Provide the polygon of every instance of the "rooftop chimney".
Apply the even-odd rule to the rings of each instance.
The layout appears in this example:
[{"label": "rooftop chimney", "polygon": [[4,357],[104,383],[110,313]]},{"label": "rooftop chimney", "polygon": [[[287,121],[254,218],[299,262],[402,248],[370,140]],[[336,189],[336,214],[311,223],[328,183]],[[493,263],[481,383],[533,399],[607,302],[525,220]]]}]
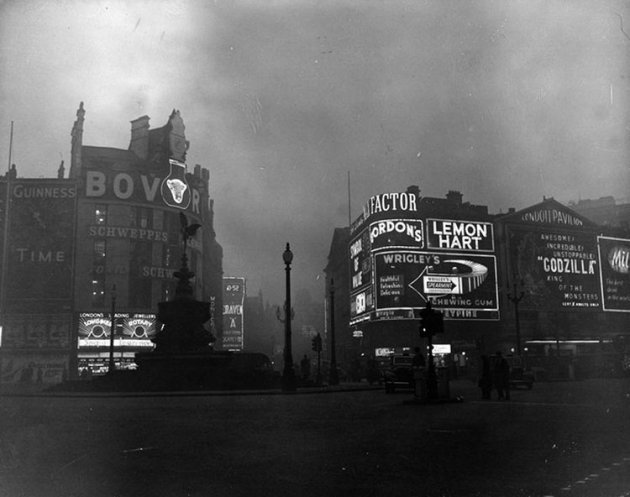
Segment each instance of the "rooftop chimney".
[{"label": "rooftop chimney", "polygon": [[460,192],[452,190],[450,190],[446,195],[446,199],[451,202],[461,207],[462,203],[463,194]]},{"label": "rooftop chimney", "polygon": [[415,194],[415,195],[418,199],[420,195],[420,189],[418,185],[411,185],[407,187],[406,193],[410,193]]},{"label": "rooftop chimney", "polygon": [[150,127],[149,122],[150,118],[146,115],[131,121],[131,139],[129,149],[142,159],[146,159],[149,151],[149,129]]}]

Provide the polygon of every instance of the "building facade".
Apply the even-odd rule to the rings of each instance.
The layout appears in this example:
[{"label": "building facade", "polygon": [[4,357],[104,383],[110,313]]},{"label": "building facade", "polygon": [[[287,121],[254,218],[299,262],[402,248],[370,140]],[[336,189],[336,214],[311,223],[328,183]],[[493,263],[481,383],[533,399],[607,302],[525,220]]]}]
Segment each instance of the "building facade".
[{"label": "building facade", "polygon": [[611,343],[629,334],[630,314],[629,233],[599,225],[552,199],[517,212],[512,209],[505,215],[489,215],[487,208],[462,202],[462,193],[450,191],[444,199],[421,197],[417,187],[411,187],[405,192],[379,194],[369,199],[358,218],[350,226],[346,242],[341,241],[341,229],[335,229],[326,271],[328,280],[348,281],[348,286],[335,288],[335,304],[346,308],[350,315],[341,313],[335,326],[340,353],[358,358],[409,352],[424,341],[420,336],[420,313],[429,302],[445,316],[445,331],[434,339],[445,346],[459,369],[466,369],[470,358],[500,350],[516,354],[540,352],[539,344],[556,343],[554,353],[578,351],[573,342]]},{"label": "building facade", "polygon": [[[3,283],[4,321],[1,353],[3,382],[11,382],[22,376],[27,381],[28,369],[35,371],[50,369],[20,336],[39,326],[48,299],[62,300],[60,305],[50,305],[55,318],[57,333],[63,337],[55,348],[41,337],[36,340],[39,354],[54,354],[57,372],[44,382],[58,381],[63,376],[71,378],[84,372],[97,373],[105,371],[112,352],[118,368],[134,368],[134,352],[153,348],[151,339],[156,332],[157,303],[173,297],[176,283],[174,274],[182,264],[182,214],[188,223],[199,223],[203,227],[188,245],[188,266],[195,274],[193,285],[196,299],[210,303],[213,319],[206,325],[218,340],[222,333],[222,250],[216,239],[213,224],[213,205],[208,192],[209,172],[197,164],[190,173],[186,164],[187,141],[183,121],[178,111],[173,111],[165,126],[150,130],[148,116],[131,121],[131,137],[128,149],[83,145],[85,111],[81,102],[72,131],[69,178],[65,179],[61,167],[56,180],[5,180],[9,187],[10,210],[6,253],[8,273]],[[50,288],[35,285],[24,292],[32,300],[28,310],[12,302],[18,297],[17,274],[32,271],[34,280],[46,275]],[[25,221],[18,186],[37,182],[29,201],[36,208]],[[29,233],[18,228],[25,222],[34,227]],[[25,323],[20,332],[13,322],[18,318]],[[116,316],[113,340],[111,335],[112,313]],[[49,217],[55,228],[46,227]],[[12,262],[25,259],[18,267]],[[37,382],[39,372],[32,376]]]}]

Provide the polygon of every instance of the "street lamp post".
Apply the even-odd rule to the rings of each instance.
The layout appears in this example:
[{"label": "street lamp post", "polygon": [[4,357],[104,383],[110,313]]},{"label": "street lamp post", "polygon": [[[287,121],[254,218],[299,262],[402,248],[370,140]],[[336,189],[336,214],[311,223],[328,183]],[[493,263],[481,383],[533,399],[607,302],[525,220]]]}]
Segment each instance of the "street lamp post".
[{"label": "street lamp post", "polygon": [[111,314],[110,335],[109,362],[108,373],[112,373],[115,369],[114,358],[114,339],[116,328],[115,312],[116,302],[116,286],[115,283],[112,287],[111,296]]},{"label": "street lamp post", "polygon": [[516,338],[516,348],[517,356],[521,357],[521,345],[520,328],[519,305],[520,302],[524,296],[524,292],[522,290],[517,296],[517,287],[516,276],[513,283],[514,293],[508,293],[508,298],[514,305],[515,316]]},{"label": "street lamp post", "polygon": [[330,317],[331,321],[330,326],[331,338],[330,347],[331,345],[330,358],[330,364],[329,385],[338,385],[339,381],[336,358],[335,331],[334,301],[334,281],[331,277],[330,292]]},{"label": "street lamp post", "polygon": [[291,252],[289,243],[287,242],[285,250],[283,254],[283,259],[285,264],[286,280],[286,297],[284,311],[285,309],[285,317],[284,321],[285,329],[284,362],[282,381],[282,390],[285,392],[294,392],[296,389],[296,381],[292,358],[291,331],[291,323],[292,317],[290,287],[290,265],[293,259],[293,253]]}]

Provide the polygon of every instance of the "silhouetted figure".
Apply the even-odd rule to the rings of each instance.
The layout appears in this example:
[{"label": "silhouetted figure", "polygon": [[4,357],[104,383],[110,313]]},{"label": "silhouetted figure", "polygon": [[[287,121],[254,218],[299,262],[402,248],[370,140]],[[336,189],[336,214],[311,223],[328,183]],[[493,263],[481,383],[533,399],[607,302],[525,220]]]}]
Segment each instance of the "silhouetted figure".
[{"label": "silhouetted figure", "polygon": [[378,368],[377,362],[374,358],[370,358],[367,363],[367,370],[366,374],[368,383],[371,385],[376,382],[378,382],[380,378],[380,374]]},{"label": "silhouetted figure", "polygon": [[303,358],[301,361],[300,366],[302,379],[305,381],[310,377],[310,368],[311,366],[309,358],[305,354]]},{"label": "silhouetted figure", "polygon": [[415,347],[414,350],[414,356],[412,360],[412,367],[415,368],[424,368],[425,366],[425,359],[421,351],[420,347]]},{"label": "silhouetted figure", "polygon": [[487,400],[491,398],[492,382],[491,370],[489,357],[486,355],[481,355],[481,369],[479,381],[479,386],[481,389],[482,395],[482,399]]},{"label": "silhouetted figure", "polygon": [[493,382],[497,390],[499,400],[509,400],[510,398],[509,386],[510,368],[506,359],[502,356],[501,352],[497,352],[495,362],[493,374]]}]

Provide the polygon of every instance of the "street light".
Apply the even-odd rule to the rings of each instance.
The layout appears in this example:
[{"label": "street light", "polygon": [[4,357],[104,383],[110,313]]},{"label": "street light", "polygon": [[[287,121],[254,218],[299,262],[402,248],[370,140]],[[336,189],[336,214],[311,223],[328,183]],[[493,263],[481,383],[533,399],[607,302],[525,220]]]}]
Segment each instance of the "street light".
[{"label": "street light", "polygon": [[296,382],[293,364],[291,347],[291,321],[292,317],[290,289],[290,265],[293,259],[293,253],[291,252],[289,243],[287,242],[285,250],[283,254],[283,260],[285,264],[286,280],[286,297],[284,309],[285,313],[285,317],[284,321],[285,329],[284,363],[282,381],[282,390],[285,392],[294,392],[296,389]]},{"label": "street light", "polygon": [[111,294],[111,314],[110,337],[109,362],[108,373],[112,373],[115,369],[114,358],[114,337],[116,329],[115,311],[116,303],[116,286],[117,285],[113,284]]},{"label": "street light", "polygon": [[508,299],[514,304],[515,314],[516,340],[516,348],[517,356],[521,357],[521,347],[520,328],[519,307],[519,303],[524,296],[524,292],[521,290],[517,297],[517,287],[516,276],[514,276],[513,283],[514,293],[508,293]]},{"label": "street light", "polygon": [[339,381],[336,358],[335,331],[334,302],[334,281],[331,277],[330,292],[330,317],[331,321],[330,325],[331,339],[330,368],[329,381],[329,385],[338,385]]}]

